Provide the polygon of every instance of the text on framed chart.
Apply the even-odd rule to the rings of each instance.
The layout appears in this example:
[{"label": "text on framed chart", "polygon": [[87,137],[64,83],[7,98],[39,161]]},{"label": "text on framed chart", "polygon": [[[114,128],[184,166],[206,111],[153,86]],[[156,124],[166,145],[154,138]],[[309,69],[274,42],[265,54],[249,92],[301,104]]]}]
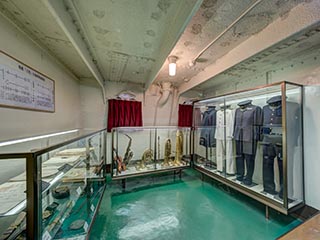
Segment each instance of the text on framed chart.
[{"label": "text on framed chart", "polygon": [[0,105],[6,107],[21,108],[42,111],[54,112],[55,108],[54,95],[54,81],[51,79],[36,71],[2,52],[0,52]]}]

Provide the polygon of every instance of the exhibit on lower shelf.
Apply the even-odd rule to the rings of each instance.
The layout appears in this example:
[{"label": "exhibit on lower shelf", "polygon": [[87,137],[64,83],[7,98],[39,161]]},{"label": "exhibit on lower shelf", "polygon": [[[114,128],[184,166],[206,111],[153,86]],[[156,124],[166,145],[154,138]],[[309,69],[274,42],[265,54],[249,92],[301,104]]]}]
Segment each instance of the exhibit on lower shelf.
[{"label": "exhibit on lower shelf", "polygon": [[121,127],[112,129],[112,147],[113,151],[112,156],[112,176],[114,179],[119,178],[125,178],[166,171],[171,171],[188,167],[190,166],[190,161],[191,157],[190,148],[191,128],[163,127]]}]

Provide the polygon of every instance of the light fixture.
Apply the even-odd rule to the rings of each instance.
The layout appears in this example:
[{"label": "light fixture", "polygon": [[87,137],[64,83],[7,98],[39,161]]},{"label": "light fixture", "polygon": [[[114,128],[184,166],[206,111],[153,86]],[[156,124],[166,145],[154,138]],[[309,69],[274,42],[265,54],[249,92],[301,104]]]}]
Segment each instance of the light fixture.
[{"label": "light fixture", "polygon": [[176,74],[176,62],[178,58],[175,56],[170,56],[168,57],[169,65],[169,76],[175,76]]}]

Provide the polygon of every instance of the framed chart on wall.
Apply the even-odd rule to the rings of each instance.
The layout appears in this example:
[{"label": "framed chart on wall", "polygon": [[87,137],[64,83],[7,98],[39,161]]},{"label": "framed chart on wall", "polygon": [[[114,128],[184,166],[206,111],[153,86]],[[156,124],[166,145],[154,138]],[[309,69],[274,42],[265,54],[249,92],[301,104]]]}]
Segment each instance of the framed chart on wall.
[{"label": "framed chart on wall", "polygon": [[6,107],[38,111],[51,112],[55,112],[55,82],[45,75],[0,50],[0,107]]}]

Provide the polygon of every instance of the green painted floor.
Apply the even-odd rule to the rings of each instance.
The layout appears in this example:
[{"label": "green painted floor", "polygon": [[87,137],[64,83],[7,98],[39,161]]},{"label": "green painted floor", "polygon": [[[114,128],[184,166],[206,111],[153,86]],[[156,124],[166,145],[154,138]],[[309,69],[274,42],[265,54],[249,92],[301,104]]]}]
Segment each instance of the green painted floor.
[{"label": "green painted floor", "polygon": [[181,180],[173,180],[173,176],[163,176],[135,179],[128,182],[126,191],[122,192],[119,183],[112,182],[107,188],[101,203],[100,209],[91,232],[90,239],[128,239],[133,240],[140,239],[147,240],[155,239],[159,240],[163,239],[188,240],[221,239],[226,240],[243,239],[250,240],[274,239],[298,225],[300,221],[272,211],[270,220],[265,220],[264,206],[249,198],[211,180],[207,182],[202,182],[197,174],[192,169],[184,172]]}]

